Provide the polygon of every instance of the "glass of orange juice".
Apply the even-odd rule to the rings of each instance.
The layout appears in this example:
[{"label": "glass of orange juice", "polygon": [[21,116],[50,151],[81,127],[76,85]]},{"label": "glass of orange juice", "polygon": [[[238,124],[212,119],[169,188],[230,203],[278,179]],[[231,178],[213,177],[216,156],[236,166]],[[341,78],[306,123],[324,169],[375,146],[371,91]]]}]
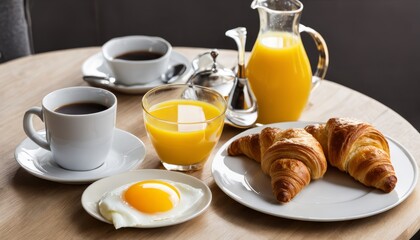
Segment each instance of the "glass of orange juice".
[{"label": "glass of orange juice", "polygon": [[143,96],[142,103],[145,128],[159,158],[165,168],[169,170],[186,171],[194,171],[202,168],[216,145],[222,133],[227,105],[223,96],[213,89],[199,86],[184,84],[170,84],[157,87],[149,91]]}]

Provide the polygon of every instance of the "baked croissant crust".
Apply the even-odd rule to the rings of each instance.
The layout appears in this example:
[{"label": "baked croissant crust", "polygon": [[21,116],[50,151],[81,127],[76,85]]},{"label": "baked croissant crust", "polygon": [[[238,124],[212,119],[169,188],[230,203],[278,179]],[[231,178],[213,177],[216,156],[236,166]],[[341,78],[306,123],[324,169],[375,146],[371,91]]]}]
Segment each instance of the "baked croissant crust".
[{"label": "baked croissant crust", "polygon": [[378,188],[385,192],[389,192],[393,190],[397,182],[397,178],[391,162],[388,142],[382,133],[369,124],[355,120],[343,118],[331,118],[324,124],[309,125],[304,129],[313,135],[321,144],[325,153],[329,163],[342,171],[347,172],[354,178],[366,186]]},{"label": "baked croissant crust", "polygon": [[288,202],[294,197],[313,179],[319,179],[325,174],[327,167],[327,163],[320,143],[310,134],[303,129],[296,128],[284,130],[268,127],[263,129],[260,133],[254,134],[237,139],[230,144],[227,150],[228,154],[233,156],[242,154],[260,163],[263,172],[271,177],[271,182],[273,193],[278,201],[284,203]]}]

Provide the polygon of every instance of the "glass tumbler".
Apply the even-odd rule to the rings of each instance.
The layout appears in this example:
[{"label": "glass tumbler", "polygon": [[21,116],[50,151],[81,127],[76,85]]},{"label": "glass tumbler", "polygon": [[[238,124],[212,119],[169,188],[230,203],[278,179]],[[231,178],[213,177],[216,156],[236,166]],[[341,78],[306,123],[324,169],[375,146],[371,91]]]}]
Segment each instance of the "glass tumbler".
[{"label": "glass tumbler", "polygon": [[170,84],[157,87],[147,92],[143,97],[142,102],[144,122],[147,133],[163,165],[167,170],[186,171],[194,171],[202,168],[216,145],[222,133],[227,105],[225,100],[221,94],[210,88],[200,86],[185,84]]}]

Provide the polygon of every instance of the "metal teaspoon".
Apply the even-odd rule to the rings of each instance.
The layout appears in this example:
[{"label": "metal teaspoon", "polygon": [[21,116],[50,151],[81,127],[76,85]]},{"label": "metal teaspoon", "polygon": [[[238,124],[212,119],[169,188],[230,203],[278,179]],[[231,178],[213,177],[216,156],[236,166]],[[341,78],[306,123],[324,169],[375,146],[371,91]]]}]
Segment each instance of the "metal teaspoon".
[{"label": "metal teaspoon", "polygon": [[[130,87],[130,85],[121,84],[116,81],[115,77],[112,77],[107,74],[102,76],[89,75],[83,76],[83,78],[86,82],[96,84],[112,86],[121,87]],[[171,83],[177,80],[179,76],[183,74],[185,72],[186,68],[185,64],[178,64],[176,65],[170,66],[167,71],[163,74],[161,76],[160,80],[164,83],[166,84]]]}]

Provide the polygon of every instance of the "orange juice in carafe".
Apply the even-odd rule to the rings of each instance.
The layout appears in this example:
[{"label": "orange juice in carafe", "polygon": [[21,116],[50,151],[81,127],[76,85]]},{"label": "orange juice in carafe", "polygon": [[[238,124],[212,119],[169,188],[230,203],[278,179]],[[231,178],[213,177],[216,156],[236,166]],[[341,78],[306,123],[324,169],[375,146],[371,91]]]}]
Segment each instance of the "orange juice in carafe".
[{"label": "orange juice in carafe", "polygon": [[[269,123],[287,121],[294,121],[298,120],[306,105],[311,91],[325,77],[329,61],[329,56],[326,44],[322,36],[313,29],[299,23],[300,18],[303,8],[303,4],[298,0],[253,0],[251,8],[258,10],[260,21],[260,28],[258,37],[251,54],[246,71],[250,86],[256,98],[258,106],[258,123]],[[314,41],[317,47],[318,53],[318,63],[313,75],[310,64],[300,37],[300,33],[307,33]]]},{"label": "orange juice in carafe", "polygon": [[269,123],[285,121],[294,121],[298,119],[306,105],[311,91],[312,80],[312,73],[309,61],[299,36],[286,32],[267,32],[260,33],[252,51],[247,67],[247,76],[258,103],[258,123]]}]

